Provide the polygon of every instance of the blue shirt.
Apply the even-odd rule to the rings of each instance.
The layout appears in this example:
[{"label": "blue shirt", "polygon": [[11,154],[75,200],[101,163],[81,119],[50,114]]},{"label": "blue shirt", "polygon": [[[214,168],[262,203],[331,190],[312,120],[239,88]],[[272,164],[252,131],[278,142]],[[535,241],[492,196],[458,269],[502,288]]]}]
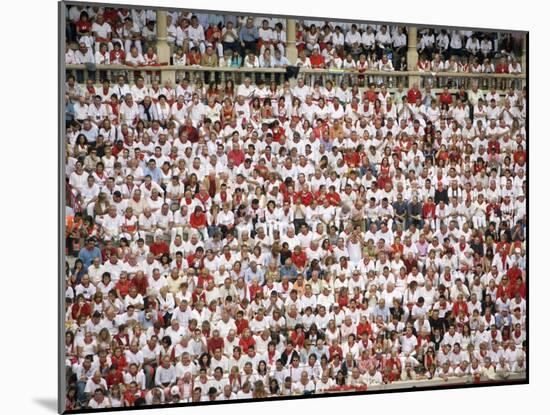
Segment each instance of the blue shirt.
[{"label": "blue shirt", "polygon": [[233,55],[230,59],[230,66],[233,67],[241,67],[242,65],[242,58],[239,56],[235,57]]},{"label": "blue shirt", "polygon": [[383,309],[378,305],[377,305],[374,310],[374,313],[375,317],[381,316],[382,317],[384,322],[388,322],[389,321],[390,311],[388,306],[386,304]]},{"label": "blue shirt", "polygon": [[153,318],[149,319],[146,319],[145,315],[148,311],[143,310],[139,312],[138,316],[138,320],[143,329],[144,328],[147,329],[154,326],[154,324],[157,320],[155,316],[155,313],[152,313]]},{"label": "blue shirt", "polygon": [[285,56],[281,56],[280,60],[274,57],[272,59],[273,66],[276,67],[286,66],[290,66],[290,62],[289,61]]},{"label": "blue shirt", "polygon": [[511,326],[511,317],[509,314],[507,317],[503,317],[500,313],[497,313],[495,316],[495,323],[496,325],[499,330],[505,325]]},{"label": "blue shirt", "polygon": [[258,267],[254,273],[251,269],[252,268],[248,268],[245,272],[244,278],[247,283],[253,282],[251,281],[255,278],[256,278],[259,284],[262,285],[264,284],[264,272],[259,268]]},{"label": "blue shirt", "polygon": [[[214,14],[209,14],[208,17],[208,24],[212,24],[216,26],[221,23],[222,26],[226,25],[225,24],[225,17],[224,15]],[[202,27],[206,27],[208,26],[204,26]]]},{"label": "blue shirt", "polygon": [[90,250],[89,250],[85,247],[81,248],[78,255],[79,259],[82,260],[82,261],[84,265],[84,269],[88,269],[88,268],[92,263],[94,258],[99,257],[101,261],[101,252],[99,248],[95,246]]},{"label": "blue shirt", "polygon": [[281,277],[286,276],[293,278],[297,276],[297,270],[295,266],[293,265],[289,266],[291,267],[285,265],[280,268],[280,275]]},{"label": "blue shirt", "polygon": [[150,175],[153,181],[157,183],[160,183],[161,177],[161,171],[157,166],[156,168],[152,170],[147,166],[144,170],[144,176]]},{"label": "blue shirt", "polygon": [[66,112],[66,118],[65,116],[66,121],[70,121],[74,120],[75,113],[74,111],[74,107],[73,103],[69,100],[67,100],[65,114]]},{"label": "blue shirt", "polygon": [[205,13],[196,13],[195,16],[196,16],[199,23],[204,29],[208,28],[210,18],[209,14]]},{"label": "blue shirt", "polygon": [[239,36],[240,40],[246,42],[252,42],[256,41],[259,37],[258,30],[258,28],[254,26],[255,27],[250,28],[243,26],[240,31]]}]

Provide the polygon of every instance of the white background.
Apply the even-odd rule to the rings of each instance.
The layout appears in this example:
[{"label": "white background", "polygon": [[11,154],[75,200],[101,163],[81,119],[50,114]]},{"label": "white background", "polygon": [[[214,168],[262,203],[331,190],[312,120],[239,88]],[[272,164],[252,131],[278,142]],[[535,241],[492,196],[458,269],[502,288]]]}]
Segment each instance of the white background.
[{"label": "white background", "polygon": [[[1,384],[3,389],[0,411],[7,414],[28,413],[35,415],[54,412],[56,407],[57,369],[57,176],[57,3],[52,0],[3,1],[0,33],[2,38],[0,81],[0,114],[2,125],[9,125],[0,135],[1,162],[0,239],[2,269],[0,290],[1,296]],[[549,51],[548,22],[549,11],[539,2],[461,0],[457,1],[431,0],[354,1],[286,0],[267,1],[237,0],[184,1],[136,0],[137,4],[242,11],[405,22],[530,30],[530,132],[529,136],[530,194],[530,268],[530,385],[336,398],[164,410],[165,415],[180,413],[210,415],[222,411],[227,415],[249,410],[270,414],[286,411],[325,414],[353,410],[382,413],[411,411],[429,414],[444,411],[446,415],[486,411],[509,413],[527,412],[546,404],[549,367],[547,353],[550,342],[547,325],[549,278],[544,241],[548,223],[545,209],[548,204],[547,158],[550,138],[547,134],[548,98]],[[153,411],[138,411],[145,415]]]}]

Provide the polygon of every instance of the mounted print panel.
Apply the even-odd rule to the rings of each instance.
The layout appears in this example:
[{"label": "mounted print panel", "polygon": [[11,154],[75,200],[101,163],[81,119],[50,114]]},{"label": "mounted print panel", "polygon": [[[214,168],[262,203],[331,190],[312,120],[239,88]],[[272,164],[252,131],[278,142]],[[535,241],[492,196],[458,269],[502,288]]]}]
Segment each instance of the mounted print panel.
[{"label": "mounted print panel", "polygon": [[527,383],[526,199],[527,195],[527,33],[493,29],[474,29],[305,17],[244,15],[239,13],[63,2],[62,106],[66,116],[60,130],[65,169],[61,173],[65,234],[60,246],[65,259],[61,273],[61,410],[76,412],[281,399]]}]

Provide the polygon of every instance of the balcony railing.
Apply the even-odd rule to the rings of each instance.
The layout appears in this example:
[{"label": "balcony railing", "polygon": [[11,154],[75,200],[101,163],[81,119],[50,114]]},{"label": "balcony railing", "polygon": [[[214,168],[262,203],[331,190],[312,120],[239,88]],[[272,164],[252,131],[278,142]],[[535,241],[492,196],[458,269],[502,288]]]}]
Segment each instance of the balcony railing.
[{"label": "balcony railing", "polygon": [[[391,89],[401,84],[406,88],[417,82],[422,88],[430,84],[436,91],[446,86],[452,91],[463,86],[468,90],[475,81],[482,90],[494,87],[498,90],[502,91],[510,87],[519,89],[525,86],[526,80],[525,74],[501,74],[436,72],[400,71],[367,71],[360,73],[356,70],[340,69],[301,69],[298,76],[303,77],[307,85],[312,85],[317,81],[325,82],[330,80],[339,85],[344,80],[350,85],[357,83],[361,86],[365,86],[371,83],[379,84],[384,83]],[[154,81],[162,82],[168,79],[177,82],[184,78],[188,78],[191,82],[199,80],[205,83],[212,81],[223,83],[230,79],[238,85],[246,76],[250,76],[255,83],[261,80],[268,84],[272,81],[279,81],[285,78],[287,71],[283,68],[242,68],[220,67],[182,66],[167,65],[159,66],[142,66],[136,67],[121,65],[97,65],[93,72],[85,65],[73,65],[66,65],[66,72],[76,76],[79,82],[92,77],[97,83],[106,78],[113,81],[119,75],[124,75],[131,84],[137,76],[143,76],[147,85]]]}]

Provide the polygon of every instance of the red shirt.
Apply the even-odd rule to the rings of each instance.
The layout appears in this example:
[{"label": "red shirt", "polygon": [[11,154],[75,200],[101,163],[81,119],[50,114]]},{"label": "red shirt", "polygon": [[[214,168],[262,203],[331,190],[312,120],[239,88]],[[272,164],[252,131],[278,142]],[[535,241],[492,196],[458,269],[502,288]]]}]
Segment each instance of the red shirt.
[{"label": "red shirt", "polygon": [[275,142],[279,142],[284,135],[284,131],[283,129],[278,127],[279,128],[275,128],[271,131],[273,131],[273,139]]},{"label": "red shirt", "polygon": [[106,377],[106,382],[109,388],[114,385],[121,384],[123,383],[123,377],[122,370],[118,369],[113,373],[109,372]]},{"label": "red shirt", "polygon": [[113,8],[114,9],[108,10],[107,10],[103,12],[104,20],[109,23],[113,26],[115,25],[117,20],[118,16],[117,10]]},{"label": "red shirt", "polygon": [[407,258],[403,261],[407,272],[407,274],[411,273],[413,268],[414,267],[418,265],[417,261],[414,258],[412,259]]},{"label": "red shirt", "polygon": [[214,43],[219,40],[219,36],[215,36],[217,33],[217,35],[221,35],[219,28],[216,26],[212,27],[212,26],[208,28],[206,32],[205,37],[210,43]]},{"label": "red shirt", "polygon": [[133,406],[136,399],[144,397],[144,396],[143,392],[139,391],[138,390],[135,394],[131,394],[129,390],[127,390],[124,394],[124,399],[128,402],[130,406]]},{"label": "red shirt", "polygon": [[189,142],[194,143],[195,143],[199,141],[199,136],[198,131],[195,127],[191,126],[184,126],[185,130],[187,133],[188,138]]},{"label": "red shirt", "polygon": [[374,103],[376,100],[378,96],[378,93],[375,91],[369,90],[365,93],[367,101]]},{"label": "red shirt", "polygon": [[341,357],[343,356],[343,352],[341,347],[339,346],[330,346],[329,349],[329,355],[331,360],[335,354],[337,354]]},{"label": "red shirt", "polygon": [[500,152],[500,144],[499,142],[495,140],[496,141],[489,141],[488,144],[488,150],[489,152],[495,149],[497,154],[501,153]]},{"label": "red shirt", "polygon": [[224,342],[223,338],[220,337],[216,338],[210,338],[207,342],[208,353],[213,353],[216,348],[219,348],[223,350],[224,346]]},{"label": "red shirt", "polygon": [[189,53],[187,56],[187,61],[189,65],[200,65],[201,58],[201,54],[199,53]]},{"label": "red shirt", "polygon": [[131,285],[136,287],[138,293],[142,295],[142,296],[146,294],[148,283],[147,279],[144,277],[139,279],[134,277],[131,281]]},{"label": "red shirt", "polygon": [[377,180],[377,184],[380,189],[384,189],[387,182],[388,183],[392,183],[391,177],[388,175],[383,175],[383,174],[379,176]]},{"label": "red shirt", "polygon": [[509,281],[508,284],[505,285],[501,283],[498,287],[497,290],[497,298],[502,298],[505,292],[506,293],[510,294],[510,292],[513,286],[512,286]]},{"label": "red shirt", "polygon": [[360,162],[360,157],[358,153],[356,152],[350,152],[345,154],[344,159],[347,165],[351,167],[355,167],[359,166]]},{"label": "red shirt", "polygon": [[423,218],[427,219],[428,218],[435,219],[436,215],[435,214],[436,205],[433,203],[425,203],[422,209],[422,214]]},{"label": "red shirt", "polygon": [[237,329],[237,335],[241,335],[246,328],[248,328],[248,321],[244,319],[240,320],[235,320],[235,324]]},{"label": "red shirt", "polygon": [[452,95],[449,93],[441,93],[439,97],[440,103],[443,104],[451,105],[452,103]]},{"label": "red shirt", "polygon": [[92,23],[89,21],[82,21],[80,20],[76,23],[76,27],[82,32],[90,32],[92,28]]},{"label": "red shirt", "polygon": [[302,347],[303,347],[305,339],[305,336],[303,332],[299,333],[295,331],[292,331],[290,338],[291,342],[295,347],[297,346],[301,348]]},{"label": "red shirt", "polygon": [[294,251],[291,256],[291,260],[297,268],[304,268],[307,262],[307,256],[305,252],[301,250],[300,254],[296,254]]},{"label": "red shirt", "polygon": [[102,257],[102,261],[105,262],[106,262],[111,255],[116,255],[117,251],[115,247],[111,247],[109,250],[105,248],[101,250]]},{"label": "red shirt", "polygon": [[338,206],[341,200],[341,199],[338,193],[334,192],[329,192],[326,196],[332,206]]},{"label": "red shirt", "polygon": [[515,284],[509,288],[509,297],[511,298],[515,297],[515,293],[519,293],[522,298],[525,299],[526,295],[526,286],[524,282],[523,282],[518,286]]},{"label": "red shirt", "polygon": [[370,323],[367,321],[364,323],[359,323],[357,327],[357,334],[360,338],[361,337],[363,333],[367,333],[370,337],[371,330],[372,331]]},{"label": "red shirt", "polygon": [[313,134],[316,139],[320,139],[327,136],[329,132],[329,128],[327,124],[322,124],[321,126],[317,126],[313,128]]},{"label": "red shirt", "polygon": [[[90,316],[92,311],[91,306],[88,302],[85,302],[83,306],[80,309],[80,314],[88,317]],[[79,305],[76,303],[72,305],[71,312],[73,319],[77,319],[79,309]]]},{"label": "red shirt", "polygon": [[239,346],[241,347],[242,351],[247,351],[248,349],[251,345],[255,345],[255,341],[253,337],[248,337],[250,338],[246,339],[243,337],[242,337],[239,342]]},{"label": "red shirt", "polygon": [[410,89],[407,94],[407,99],[409,104],[413,104],[416,103],[417,99],[421,99],[422,97],[420,90],[418,90]]},{"label": "red shirt", "polygon": [[340,307],[340,308],[344,308],[348,306],[349,299],[347,294],[342,294],[344,295],[340,295],[338,299],[338,303]]},{"label": "red shirt", "polygon": [[526,152],[524,151],[517,151],[513,153],[513,159],[514,163],[519,163],[521,159],[522,160],[526,160]]},{"label": "red shirt", "polygon": [[397,253],[398,251],[403,256],[404,248],[403,244],[397,243],[395,243],[391,245],[392,253],[393,254]]},{"label": "red shirt", "polygon": [[197,213],[192,213],[190,216],[190,223],[191,227],[196,228],[203,227],[201,226],[206,226],[207,222],[206,221],[206,215],[203,213],[195,214]]},{"label": "red shirt", "polygon": [[121,280],[120,280],[116,283],[115,288],[119,291],[121,296],[124,297],[128,294],[131,283],[127,278],[125,283]]},{"label": "red shirt", "polygon": [[150,252],[157,256],[161,255],[166,253],[167,255],[169,252],[169,247],[167,243],[163,241],[159,242],[161,243],[156,243],[156,242],[150,245]]},{"label": "red shirt", "polygon": [[119,356],[121,357],[117,357],[114,355],[111,356],[111,361],[112,365],[116,365],[118,370],[120,370],[124,369],[127,365],[127,363],[124,355]]},{"label": "red shirt", "polygon": [[295,204],[296,203],[299,196],[300,197],[303,205],[308,206],[312,203],[313,199],[313,194],[310,192],[296,192],[294,195],[293,200]]},{"label": "red shirt", "polygon": [[243,163],[245,158],[244,153],[243,151],[239,150],[232,150],[228,152],[227,157],[229,159],[233,161],[235,167],[239,166]]},{"label": "red shirt", "polygon": [[521,277],[523,275],[522,274],[521,270],[517,267],[512,267],[507,271],[507,275],[511,284],[514,285],[515,285],[517,279]]},{"label": "red shirt", "polygon": [[320,68],[324,66],[325,61],[323,56],[319,54],[315,55],[313,53],[310,57],[310,62],[313,68]]}]

